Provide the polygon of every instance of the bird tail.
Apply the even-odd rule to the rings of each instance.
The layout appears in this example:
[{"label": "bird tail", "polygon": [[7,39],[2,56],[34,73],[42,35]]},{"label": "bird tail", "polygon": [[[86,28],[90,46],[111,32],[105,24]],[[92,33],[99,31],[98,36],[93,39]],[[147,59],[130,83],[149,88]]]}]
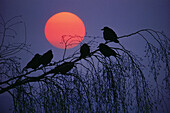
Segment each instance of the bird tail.
[{"label": "bird tail", "polygon": [[114,42],[117,43],[119,43],[119,40],[116,39]]}]

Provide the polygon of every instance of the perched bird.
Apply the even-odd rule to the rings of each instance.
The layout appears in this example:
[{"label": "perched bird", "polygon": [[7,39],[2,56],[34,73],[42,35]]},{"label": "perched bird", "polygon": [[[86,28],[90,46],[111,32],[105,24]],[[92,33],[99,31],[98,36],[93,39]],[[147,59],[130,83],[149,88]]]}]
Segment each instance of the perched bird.
[{"label": "perched bird", "polygon": [[98,47],[99,47],[99,51],[106,57],[108,57],[112,56],[117,57],[118,54],[108,46],[102,43],[100,43]]},{"label": "perched bird", "polygon": [[80,58],[85,58],[86,56],[90,56],[90,49],[88,45],[89,44],[84,43],[86,44],[83,44],[80,48]]},{"label": "perched bird", "polygon": [[106,41],[112,41],[116,43],[118,43],[120,42],[116,39],[118,38],[117,35],[112,29],[108,27],[104,27],[104,28],[100,30],[103,30],[103,36]]},{"label": "perched bird", "polygon": [[41,63],[44,67],[45,66],[49,63],[50,63],[53,57],[52,50],[50,50],[48,51],[41,56]]},{"label": "perched bird", "polygon": [[64,62],[64,63],[56,67],[48,73],[60,74],[59,73],[61,74],[65,74],[69,71],[74,67],[74,63],[72,62]]},{"label": "perched bird", "polygon": [[35,69],[39,67],[41,65],[40,58],[41,60],[41,55],[40,55],[37,53],[28,64],[24,67],[23,71],[28,69],[29,68]]}]

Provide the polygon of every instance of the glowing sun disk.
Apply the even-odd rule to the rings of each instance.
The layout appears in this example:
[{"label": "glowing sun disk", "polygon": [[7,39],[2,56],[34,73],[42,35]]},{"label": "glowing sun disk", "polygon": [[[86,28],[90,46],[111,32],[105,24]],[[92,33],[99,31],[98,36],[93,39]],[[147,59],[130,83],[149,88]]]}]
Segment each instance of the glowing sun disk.
[{"label": "glowing sun disk", "polygon": [[65,12],[60,12],[62,13],[58,13],[49,18],[45,26],[45,35],[48,41],[54,46],[58,48],[64,49],[65,48],[65,44],[67,45],[67,49],[72,48],[78,45],[83,39],[85,35],[85,28],[84,24],[80,18],[74,14],[73,13]]}]

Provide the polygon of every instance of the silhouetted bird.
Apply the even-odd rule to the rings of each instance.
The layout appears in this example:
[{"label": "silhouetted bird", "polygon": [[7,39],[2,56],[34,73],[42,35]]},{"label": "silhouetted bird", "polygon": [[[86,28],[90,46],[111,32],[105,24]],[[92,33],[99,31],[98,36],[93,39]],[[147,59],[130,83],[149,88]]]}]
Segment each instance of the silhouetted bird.
[{"label": "silhouetted bird", "polygon": [[40,58],[41,60],[41,55],[40,55],[37,53],[28,64],[24,67],[23,71],[28,69],[29,68],[35,69],[39,67],[41,65]]},{"label": "silhouetted bird", "polygon": [[112,29],[108,27],[104,27],[104,28],[100,30],[103,30],[103,36],[106,41],[112,41],[116,43],[118,43],[120,42],[116,39],[118,38],[117,35]]},{"label": "silhouetted bird", "polygon": [[85,58],[86,56],[90,56],[90,49],[88,45],[89,44],[84,43],[86,44],[83,44],[80,48],[80,55],[81,53],[80,58]]},{"label": "silhouetted bird", "polygon": [[112,56],[116,57],[118,54],[108,46],[102,43],[99,43],[101,44],[97,47],[99,47],[99,51],[106,57],[108,57]]},{"label": "silhouetted bird", "polygon": [[74,67],[74,63],[72,62],[64,62],[64,63],[56,67],[48,73],[50,73],[59,74],[57,73],[64,74],[65,74],[69,71]]},{"label": "silhouetted bird", "polygon": [[49,63],[50,63],[53,57],[52,50],[50,50],[48,51],[41,56],[41,63],[44,67],[45,66]]}]

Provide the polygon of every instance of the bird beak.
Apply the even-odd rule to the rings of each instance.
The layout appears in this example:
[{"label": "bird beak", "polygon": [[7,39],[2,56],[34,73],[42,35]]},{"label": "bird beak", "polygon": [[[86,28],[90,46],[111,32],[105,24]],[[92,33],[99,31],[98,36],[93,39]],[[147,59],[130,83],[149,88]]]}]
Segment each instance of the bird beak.
[{"label": "bird beak", "polygon": [[101,30],[105,30],[103,29],[105,28],[101,29]]}]

